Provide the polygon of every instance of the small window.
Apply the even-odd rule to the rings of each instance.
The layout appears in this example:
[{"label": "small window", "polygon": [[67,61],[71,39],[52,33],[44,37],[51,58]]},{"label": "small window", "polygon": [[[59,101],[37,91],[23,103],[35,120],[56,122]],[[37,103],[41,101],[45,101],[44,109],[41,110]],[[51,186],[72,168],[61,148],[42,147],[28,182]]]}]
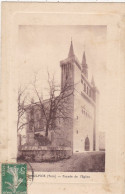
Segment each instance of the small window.
[{"label": "small window", "polygon": [[77,115],[77,119],[78,121],[78,117]]},{"label": "small window", "polygon": [[88,86],[87,88],[87,95],[88,93]]},{"label": "small window", "polygon": [[36,116],[37,119],[39,119],[39,113],[37,113]]},{"label": "small window", "polygon": [[30,117],[33,118],[34,116],[34,112],[32,108],[30,112]]},{"label": "small window", "polygon": [[81,82],[83,85],[83,80],[81,78]]},{"label": "small window", "polygon": [[78,130],[76,132],[78,135]]},{"label": "small window", "polygon": [[86,84],[84,82],[84,92],[86,92]]},{"label": "small window", "polygon": [[38,121],[37,123],[37,127],[39,130],[39,126],[40,126]]},{"label": "small window", "polygon": [[91,97],[93,100],[93,91],[91,91]]},{"label": "small window", "polygon": [[91,88],[89,91],[89,95],[91,98]]}]

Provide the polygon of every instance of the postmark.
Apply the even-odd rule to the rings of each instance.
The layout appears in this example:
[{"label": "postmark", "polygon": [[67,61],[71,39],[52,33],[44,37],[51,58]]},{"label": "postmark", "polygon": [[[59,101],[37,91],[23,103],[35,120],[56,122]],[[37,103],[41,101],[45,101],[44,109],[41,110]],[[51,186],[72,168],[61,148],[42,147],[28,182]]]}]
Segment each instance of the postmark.
[{"label": "postmark", "polygon": [[1,172],[2,180],[2,189],[1,193],[4,194],[27,194],[27,165],[25,164],[2,164],[2,174]]},{"label": "postmark", "polygon": [[22,162],[25,163],[26,163],[27,167],[27,185],[31,185],[34,179],[34,170],[31,164],[31,163],[26,160],[23,159]]}]

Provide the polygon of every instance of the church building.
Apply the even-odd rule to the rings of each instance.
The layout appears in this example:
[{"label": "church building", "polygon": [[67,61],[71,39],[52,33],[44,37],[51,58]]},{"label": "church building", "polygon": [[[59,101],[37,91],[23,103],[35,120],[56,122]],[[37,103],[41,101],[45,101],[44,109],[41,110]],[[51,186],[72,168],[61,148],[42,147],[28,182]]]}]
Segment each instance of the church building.
[{"label": "church building", "polygon": [[72,111],[73,113],[72,118],[72,123],[68,124],[68,122],[65,126],[61,126],[65,128],[65,133],[67,133],[67,139],[71,141],[71,144],[73,152],[94,151],[99,149],[98,132],[97,126],[98,122],[98,104],[99,92],[95,85],[94,78],[92,77],[91,83],[89,82],[88,77],[88,64],[87,66],[85,51],[83,54],[81,64],[78,60],[74,52],[73,45],[72,40],[71,43],[69,52],[68,57],[60,62],[61,70],[61,85],[62,89],[63,87],[68,78],[69,84],[73,84],[74,88],[74,94],[69,100],[72,105]]},{"label": "church building", "polygon": [[[72,154],[77,152],[92,151],[96,151],[99,149],[98,130],[98,106],[99,92],[95,84],[93,76],[90,84],[88,77],[88,68],[85,51],[82,57],[82,62],[80,63],[75,55],[72,40],[69,51],[68,57],[60,62],[61,74],[61,91],[67,82],[73,89],[73,94],[67,98],[67,103],[66,108],[70,110],[69,115],[71,119],[58,122],[59,127],[59,131],[58,136],[52,131],[48,131],[48,136],[51,143],[52,144],[48,146],[57,147],[70,147],[72,151]],[[27,144],[33,142],[34,136],[38,131],[44,135],[44,127],[43,120],[39,119],[41,124],[37,123],[38,126],[41,126],[41,129],[37,130],[31,129],[35,126],[27,125]],[[38,113],[35,115],[32,114],[32,111],[28,111],[29,116],[26,118],[29,118],[28,123],[31,117],[38,119]],[[46,104],[50,101],[45,101]],[[34,108],[37,107],[35,104]]]}]

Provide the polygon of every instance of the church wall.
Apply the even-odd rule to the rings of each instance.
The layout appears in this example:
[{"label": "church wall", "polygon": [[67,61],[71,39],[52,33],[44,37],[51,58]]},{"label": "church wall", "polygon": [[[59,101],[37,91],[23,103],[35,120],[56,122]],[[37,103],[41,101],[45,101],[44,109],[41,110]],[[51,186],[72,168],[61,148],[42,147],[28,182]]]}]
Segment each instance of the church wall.
[{"label": "church wall", "polygon": [[81,71],[77,68],[79,67],[75,66],[74,77],[75,83],[74,102],[74,120],[73,137],[73,152],[81,152],[85,151],[85,141],[86,137],[88,137],[90,142],[90,151],[93,151],[93,137],[94,119],[94,109],[93,105],[89,102],[82,96],[81,95],[81,91],[85,92],[83,91],[84,87],[82,83],[81,82]]},{"label": "church wall", "polygon": [[[72,149],[73,143],[73,119],[74,105],[73,100],[74,102],[74,98],[73,94],[71,95],[66,99],[66,103],[64,107],[65,111],[66,109],[67,115],[70,118],[63,120],[62,118],[60,128],[62,135],[63,133],[63,137],[65,140],[67,145],[68,142],[68,144]],[[61,65],[61,70],[62,74],[61,77],[62,75],[61,86],[64,87],[66,82],[69,86],[73,85],[74,81],[74,68],[71,62],[69,63],[65,63]],[[72,92],[72,90],[68,90],[70,91],[67,91],[67,95]]]}]

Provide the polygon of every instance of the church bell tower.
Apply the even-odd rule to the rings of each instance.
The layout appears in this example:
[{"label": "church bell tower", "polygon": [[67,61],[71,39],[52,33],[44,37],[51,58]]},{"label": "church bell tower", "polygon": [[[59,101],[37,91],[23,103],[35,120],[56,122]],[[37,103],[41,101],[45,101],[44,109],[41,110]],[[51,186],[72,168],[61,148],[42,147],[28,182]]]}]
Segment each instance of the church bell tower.
[{"label": "church bell tower", "polygon": [[64,60],[60,62],[61,70],[61,89],[62,89],[67,85],[71,86],[72,85],[74,84],[74,66],[75,56],[73,46],[72,40],[71,43],[69,51],[68,58],[67,58]]}]

